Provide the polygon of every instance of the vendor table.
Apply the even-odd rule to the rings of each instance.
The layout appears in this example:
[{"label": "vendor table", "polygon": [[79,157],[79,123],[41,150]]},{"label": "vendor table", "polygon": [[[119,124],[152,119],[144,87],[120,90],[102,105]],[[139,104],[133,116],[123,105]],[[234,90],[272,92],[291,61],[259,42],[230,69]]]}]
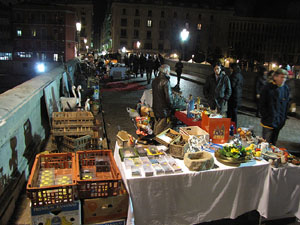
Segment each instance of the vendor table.
[{"label": "vendor table", "polygon": [[128,210],[128,224],[130,224],[131,219],[134,215],[134,223],[138,225],[159,225],[157,224],[165,225],[169,224],[176,225],[187,225],[226,218],[235,218],[240,215],[247,212],[258,209],[261,198],[264,193],[264,188],[269,172],[269,164],[264,161],[257,161],[253,160],[247,163],[244,163],[238,168],[226,166],[220,163],[215,158],[215,164],[220,168],[198,172],[192,172],[187,169],[182,160],[175,159],[184,172],[175,174],[136,178],[131,176],[130,172],[126,170],[124,164],[121,160],[119,154],[119,146],[116,144],[114,155],[117,164],[121,172],[123,179],[131,198],[133,210]]},{"label": "vendor table", "polygon": [[126,72],[127,68],[125,67],[112,67],[110,70],[109,74],[111,74],[109,75],[115,79],[125,79]]},{"label": "vendor table", "polygon": [[201,120],[194,121],[196,120],[193,118],[188,118],[187,116],[187,112],[185,111],[176,111],[175,113],[175,117],[179,120],[185,124],[189,126],[199,126],[201,129]]}]

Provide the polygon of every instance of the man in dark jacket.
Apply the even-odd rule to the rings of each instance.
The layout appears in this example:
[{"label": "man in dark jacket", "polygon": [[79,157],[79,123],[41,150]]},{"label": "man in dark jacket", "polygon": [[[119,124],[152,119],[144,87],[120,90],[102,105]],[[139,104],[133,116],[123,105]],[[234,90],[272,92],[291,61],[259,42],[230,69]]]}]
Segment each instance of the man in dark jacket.
[{"label": "man in dark jacket", "polygon": [[169,77],[170,71],[170,66],[166,64],[163,64],[159,69],[159,75],[153,80],[152,85],[153,106],[152,106],[155,118],[154,127],[154,134],[156,135],[160,133],[171,126],[170,119],[171,112],[172,108],[172,101],[171,97],[172,95],[170,83],[169,79],[171,78]]},{"label": "man in dark jacket", "polygon": [[175,65],[176,71],[175,69],[177,76],[177,86],[181,85],[180,84],[180,80],[182,72],[183,67],[183,63],[181,62],[181,58],[179,58],[179,60]]},{"label": "man in dark jacket", "polygon": [[221,70],[221,64],[222,63],[218,62],[214,65],[214,73],[208,76],[204,85],[203,89],[203,93],[205,97],[208,102],[209,107],[213,110],[217,109],[218,113],[225,115],[225,114],[227,110],[227,103],[231,94],[231,87],[229,78],[225,73],[225,72]]},{"label": "man in dark jacket", "polygon": [[235,126],[237,127],[237,112],[242,100],[243,78],[242,73],[241,75],[241,70],[238,64],[236,63],[231,63],[230,66],[229,65],[231,73],[229,77],[230,79],[232,93],[230,97],[228,103],[228,107],[227,116],[229,119],[230,117],[232,121],[235,122]]},{"label": "man in dark jacket", "polygon": [[149,55],[147,60],[145,64],[146,72],[147,80],[147,84],[150,84],[152,76],[152,72],[154,65],[154,63],[152,57]]},{"label": "man in dark jacket", "polygon": [[273,80],[269,83],[265,85],[261,93],[260,100],[260,112],[262,117],[261,120],[261,125],[263,128],[262,133],[262,137],[275,146],[280,132],[280,131],[285,124],[286,119],[289,105],[289,89],[285,82],[289,73],[285,70],[280,68],[276,70],[273,74]]}]

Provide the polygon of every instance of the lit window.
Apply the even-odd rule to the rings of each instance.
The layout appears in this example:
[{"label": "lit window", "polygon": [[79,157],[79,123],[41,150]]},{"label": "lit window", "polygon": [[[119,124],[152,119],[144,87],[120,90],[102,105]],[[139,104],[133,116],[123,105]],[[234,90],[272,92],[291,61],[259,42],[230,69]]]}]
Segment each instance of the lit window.
[{"label": "lit window", "polygon": [[12,53],[10,53],[0,52],[0,61],[5,60],[12,60]]},{"label": "lit window", "polygon": [[58,61],[58,54],[54,54],[53,56],[53,60],[56,61]]},{"label": "lit window", "polygon": [[20,30],[17,30],[17,36],[20,36],[18,37],[22,36],[22,30],[18,29]]},{"label": "lit window", "polygon": [[32,36],[35,37],[36,37],[36,29],[32,29]]},{"label": "lit window", "polygon": [[152,27],[152,20],[147,20],[147,27]]},{"label": "lit window", "polygon": [[197,30],[201,30],[202,28],[202,24],[198,23],[197,26]]}]

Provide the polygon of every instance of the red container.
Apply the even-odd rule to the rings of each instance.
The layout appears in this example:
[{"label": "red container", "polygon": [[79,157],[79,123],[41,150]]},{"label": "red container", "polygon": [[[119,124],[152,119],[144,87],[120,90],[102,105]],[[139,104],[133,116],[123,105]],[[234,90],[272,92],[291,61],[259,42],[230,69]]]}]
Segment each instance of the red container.
[{"label": "red container", "polygon": [[[76,174],[77,180],[78,194],[80,199],[95,198],[114,196],[119,195],[121,186],[122,178],[119,170],[116,164],[111,150],[88,150],[84,151],[76,151]],[[91,174],[89,178],[87,179],[82,175],[85,173]]]},{"label": "red container", "polygon": [[[73,202],[77,195],[76,184],[75,153],[68,152],[68,153],[39,154],[36,155],[35,161],[28,180],[26,192],[31,201],[33,207]],[[53,179],[57,179],[54,177],[67,177],[70,182],[66,184],[55,184],[54,180],[47,185],[44,182],[43,187],[40,183],[41,177],[41,171],[51,171]]]}]

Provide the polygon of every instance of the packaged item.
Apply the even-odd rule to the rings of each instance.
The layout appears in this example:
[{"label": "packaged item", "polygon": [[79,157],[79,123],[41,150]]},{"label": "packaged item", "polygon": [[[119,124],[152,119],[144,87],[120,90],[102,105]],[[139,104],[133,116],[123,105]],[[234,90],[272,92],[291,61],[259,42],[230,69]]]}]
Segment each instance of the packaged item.
[{"label": "packaged item", "polygon": [[131,166],[131,175],[134,177],[141,177],[142,176],[140,166],[139,166],[133,165],[135,166]]},{"label": "packaged item", "polygon": [[150,163],[151,162],[144,164],[143,165],[143,169],[146,177],[151,176],[153,176],[154,172],[154,171]]},{"label": "packaged item", "polygon": [[134,166],[134,163],[132,158],[124,158],[124,161],[125,167],[127,170],[131,168],[131,166]]},{"label": "packaged item", "polygon": [[155,174],[157,175],[161,175],[164,174],[164,171],[161,165],[157,163],[153,164],[152,165],[153,169],[155,170]]}]

